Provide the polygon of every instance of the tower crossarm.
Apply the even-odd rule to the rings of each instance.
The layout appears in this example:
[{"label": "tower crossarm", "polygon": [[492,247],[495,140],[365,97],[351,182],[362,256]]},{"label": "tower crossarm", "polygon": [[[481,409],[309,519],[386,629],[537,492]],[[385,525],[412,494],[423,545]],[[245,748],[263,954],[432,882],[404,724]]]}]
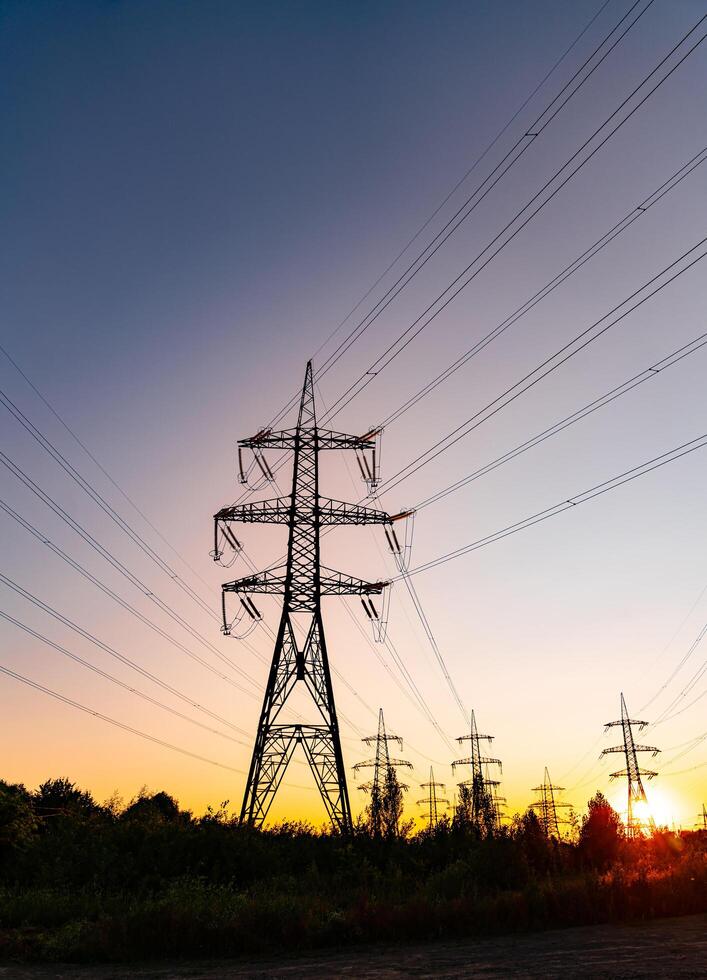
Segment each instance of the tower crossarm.
[{"label": "tower crossarm", "polygon": [[[270,569],[223,584],[222,588],[224,592],[263,594],[281,594],[285,592],[287,577],[287,571],[285,565]],[[365,595],[380,594],[387,583],[383,581],[369,582],[343,573],[328,569],[322,569],[323,573],[320,580],[320,592],[321,596],[332,595]]]},{"label": "tower crossarm", "polygon": [[[485,788],[499,786],[502,784],[499,780],[488,779],[484,778],[483,785]],[[461,787],[462,786],[467,786],[473,788],[475,783],[473,778],[458,782],[456,785]]]},{"label": "tower crossarm", "polygon": [[457,738],[456,741],[460,744],[466,741],[477,741],[486,740],[489,744],[494,740],[494,736],[478,734],[474,733],[476,734],[462,736]]},{"label": "tower crossarm", "polygon": [[609,778],[613,779],[621,777],[627,777],[634,779],[637,777],[645,777],[650,780],[656,777],[659,774],[655,771],[640,769],[630,772],[624,769],[610,774]]},{"label": "tower crossarm", "polygon": [[402,738],[392,734],[380,734],[376,735],[363,737],[362,741],[368,745],[376,745],[379,741],[388,743],[391,742],[396,742],[402,751]]},{"label": "tower crossarm", "polygon": [[[650,752],[655,758],[661,751],[660,749],[654,746],[638,745],[633,745],[633,752]],[[600,758],[606,754],[617,753],[625,753],[625,747],[623,746],[616,746],[607,748],[602,751]]]},{"label": "tower crossarm", "polygon": [[268,594],[280,594],[284,592],[286,580],[286,570],[285,565],[253,574],[222,585],[222,592]]},{"label": "tower crossarm", "polygon": [[496,764],[501,768],[502,764],[501,760],[494,758],[481,757],[477,758],[468,757],[452,761],[452,770],[454,771],[456,767],[465,765],[468,766],[475,762],[482,765],[491,764]]},{"label": "tower crossarm", "polygon": [[637,726],[639,731],[648,726],[648,722],[644,721],[628,719],[620,719],[604,724],[604,730],[606,731],[610,728],[624,725]]},{"label": "tower crossarm", "polygon": [[389,582],[385,581],[369,582],[322,566],[322,574],[320,583],[321,595],[365,595],[380,594]]},{"label": "tower crossarm", "polygon": [[[254,523],[288,524],[292,516],[292,504],[289,496],[244,503],[223,508],[214,515],[214,522],[223,524],[231,522]],[[320,498],[317,507],[317,515],[321,526],[341,525],[391,524],[403,515],[392,515],[374,508],[327,498]]]},{"label": "tower crossarm", "polygon": [[324,498],[320,498],[319,507],[319,517],[321,525],[335,525],[392,524],[398,515],[391,516],[385,512],[366,506]]},{"label": "tower crossarm", "polygon": [[[392,768],[402,767],[413,768],[412,763],[406,760],[391,758],[384,763],[385,768],[394,767]],[[352,766],[353,770],[357,772],[362,769],[367,768],[374,768],[380,764],[376,759],[371,759],[356,763]]]},{"label": "tower crossarm", "polygon": [[[360,436],[347,434],[321,428],[317,428],[317,448],[321,450],[334,449],[366,449],[373,446],[380,429],[375,429]],[[297,434],[297,428],[275,431],[268,429],[263,430],[255,435],[238,441],[238,446],[242,448],[261,449],[295,449]]]},{"label": "tower crossarm", "polygon": [[285,524],[291,519],[291,502],[290,498],[281,497],[268,500],[250,502],[223,508],[214,515],[214,522],[219,523],[235,522],[244,523],[262,523]]}]

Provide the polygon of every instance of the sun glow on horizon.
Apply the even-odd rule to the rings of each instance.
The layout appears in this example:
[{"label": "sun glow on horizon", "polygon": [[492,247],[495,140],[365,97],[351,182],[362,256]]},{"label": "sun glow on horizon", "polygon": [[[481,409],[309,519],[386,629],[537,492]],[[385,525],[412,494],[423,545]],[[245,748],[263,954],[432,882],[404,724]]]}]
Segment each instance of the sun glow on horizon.
[{"label": "sun glow on horizon", "polygon": [[[681,805],[674,795],[659,786],[651,786],[646,789],[647,803],[638,802],[634,804],[634,815],[644,828],[648,828],[652,818],[657,828],[679,828]],[[609,801],[625,823],[627,819],[626,797],[624,792],[619,791],[612,794]]]}]

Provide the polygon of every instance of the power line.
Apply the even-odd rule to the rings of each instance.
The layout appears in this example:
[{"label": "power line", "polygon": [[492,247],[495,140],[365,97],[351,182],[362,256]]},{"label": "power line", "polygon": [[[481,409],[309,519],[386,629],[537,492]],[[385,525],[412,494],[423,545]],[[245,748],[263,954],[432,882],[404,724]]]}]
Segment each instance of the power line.
[{"label": "power line", "polygon": [[[414,706],[421,710],[425,718],[430,721],[434,729],[450,749],[452,744],[440,727],[424,696],[406,666],[403,670],[403,661],[389,639],[387,629],[382,640],[393,657],[393,658],[412,695],[411,700]],[[420,600],[411,582],[408,589],[414,598],[416,611],[425,632],[426,637],[432,645],[436,657],[444,663],[443,659],[428,623]],[[359,622],[353,615],[348,604],[348,600],[344,599],[344,604],[347,612],[359,631],[366,639],[379,660],[390,673],[394,677],[389,667],[372,642],[369,635],[363,630]],[[346,454],[342,453],[347,473],[355,491],[356,486]],[[381,547],[377,536],[373,535],[374,528],[369,525],[376,546],[384,566],[386,565]],[[423,753],[419,753],[430,761],[439,762],[431,759]],[[320,398],[326,410],[326,406],[320,392]],[[443,668],[449,677],[445,664]]]},{"label": "power line", "polygon": [[48,494],[44,491],[16,464],[4,453],[0,449],[0,461],[15,477],[94,550],[139,591],[179,624],[196,639],[214,653],[220,660],[246,680],[257,686],[257,682],[242,668],[235,664],[176,611],[172,608],[134,574],[107,548],[102,545],[77,521],[73,518]]},{"label": "power line", "polygon": [[57,700],[102,720],[122,730],[136,735],[160,746],[214,766],[239,774],[244,776],[244,771],[200,755],[152,735],[102,713],[49,688],[6,667],[0,665],[0,672],[19,681],[24,684]]},{"label": "power line", "polygon": [[380,423],[382,428],[389,426],[441,384],[447,381],[463,366],[488,346],[579,270],[605,247],[616,239],[652,207],[660,201],[707,160],[707,147],[704,147],[651,194],[646,197],[578,256],[513,312],[435,377],[420,388]]},{"label": "power line", "polygon": [[[591,27],[611,0],[605,0],[598,10],[530,93],[524,100],[501,129],[447,194],[440,203],[388,265],[384,271],[314,353],[311,358],[314,359],[345,324],[360,306],[370,295],[435,218],[456,192],[467,180],[544,85]],[[274,427],[297,402],[300,392],[296,392],[278,414],[272,418],[269,425]],[[593,57],[637,5],[635,2],[627,13],[594,50],[589,60]],[[570,81],[574,80],[579,72],[575,72]],[[586,67],[586,60],[578,71]],[[375,310],[374,306],[364,320]]]},{"label": "power line", "polygon": [[[377,375],[389,365],[477,276],[595,155],[685,61],[704,40],[707,34],[703,34],[610,131],[561,181],[470,276],[470,270],[546,191],[614,118],[699,27],[707,18],[705,14],[680,40],[656,66],[591,135],[514,216],[438,296],[359,377],[340,397],[332,407],[335,411],[325,421],[337,414],[365,389]],[[438,303],[442,303],[432,314],[431,312]]]},{"label": "power line", "polygon": [[416,611],[427,636],[448,687],[466,723],[469,716],[450,674],[444,657],[439,647],[428,619],[423,609],[416,590],[406,571],[402,570],[400,576],[405,583]]},{"label": "power line", "polygon": [[35,393],[45,406],[94,464],[141,518],[172,552],[206,587],[210,588],[209,584],[199,573],[178,551],[146,515],[125,490],[105,468],[72,428],[55,408],[4,346],[0,343],[0,351]]},{"label": "power line", "polygon": [[[615,128],[578,166],[524,222],[483,264],[472,276],[449,296],[438,310],[420,327],[415,332],[382,366],[378,367],[380,361],[387,356],[396,345],[401,342],[433,308],[436,304],[442,300],[446,293],[453,289],[462,277],[464,277],[478,259],[482,257],[485,252],[495,244],[495,243],[508,229],[534,202],[575,158],[600,131],[624,106],[634,95],[662,65],[665,60],[683,43],[686,37],[699,26],[699,22],[676,46],[666,57],[643,81],[638,87],[605,121],[567,162],[561,167],[529,202],[514,217],[499,233],[472,261],[443,291],[423,312],[399,337],[392,346],[387,349],[352,386],[344,392],[342,396],[333,404],[332,409],[336,408],[335,412],[331,411],[325,416],[325,420],[332,418],[351,402],[370,382],[379,373],[427,326],[456,296],[464,288],[482,271],[495,256],[499,252],[509,243],[542,208],[547,203],[562,189],[565,185],[604,144],[633,114],[662,82],[669,76],[667,74],[657,85],[631,112],[622,122],[618,124]],[[537,125],[542,118],[550,109],[559,96],[562,95],[567,87],[584,68],[629,15],[633,12],[638,3],[634,3],[627,13],[618,23],[595,50],[588,60],[580,68],[550,104],[535,121]],[[645,12],[654,0],[649,0],[649,4],[643,9],[609,50],[612,50],[619,41]],[[283,463],[284,457],[281,457],[272,467],[273,472],[276,472]],[[503,175],[502,173],[487,190],[484,195],[484,197]],[[496,171],[505,161],[508,155],[505,156],[501,162],[494,170],[490,176],[492,176]],[[352,393],[353,389],[361,382],[363,382],[360,388],[356,391]],[[681,61],[668,73],[670,74],[678,67]],[[523,136],[516,146],[526,138]],[[345,398],[344,404],[338,404]],[[388,295],[389,291],[383,297],[384,300]],[[320,370],[318,377],[323,376]],[[602,59],[610,52],[606,52]],[[293,403],[288,402],[288,407]],[[447,228],[446,224],[442,232]],[[396,283],[391,289],[398,285]],[[375,306],[371,313],[377,308]],[[364,320],[371,314],[369,313]],[[532,142],[535,136],[530,141]],[[475,190],[474,194],[478,193]],[[377,367],[377,370],[372,370]],[[247,493],[242,496],[247,496]],[[376,306],[380,304],[381,300]]]},{"label": "power line", "polygon": [[416,505],[415,510],[419,511],[455,492],[563,431],[570,426],[608,405],[645,382],[658,377],[662,372],[702,349],[707,343],[707,331],[647,368],[548,427],[507,452],[450,485],[436,492]]},{"label": "power line", "polygon": [[8,577],[0,571],[0,581],[19,595],[49,615],[110,656],[124,664],[181,700],[229,728],[242,734],[247,734],[244,730],[235,725],[227,719],[205,707],[188,695],[184,694],[176,688],[130,658],[101,640],[60,612],[49,605]]},{"label": "power line", "polygon": [[100,590],[141,622],[209,671],[238,690],[252,697],[256,695],[219,670],[199,655],[189,649],[151,620],[93,574],[54,543],[47,536],[19,514],[5,501],[0,498],[0,508],[24,529]]},{"label": "power line", "polygon": [[694,688],[696,685],[707,672],[707,659],[700,666],[680,692],[673,699],[667,707],[661,712],[656,720],[652,723],[654,727],[672,719],[684,713],[701,700],[707,695],[707,689],[691,702],[677,710],[673,710]]},{"label": "power line", "polygon": [[199,605],[201,609],[217,621],[218,617],[207,603],[202,600],[198,595],[117,512],[105,499],[75,468],[66,458],[41,432],[1,389],[0,401],[20,424],[66,473],[133,542],[183,591]]},{"label": "power line", "polygon": [[[530,124],[527,130],[517,141],[461,206],[376,305],[380,307],[374,315],[368,314],[329,358],[317,373],[318,379],[323,377],[349,348],[381,314],[398,294],[455,232],[498,183],[512,168],[570,100],[582,87],[652,4],[650,0],[623,32],[613,43],[558,107],[551,111],[556,103],[590,63],[611,36],[639,4],[642,0],[637,0],[629,10],[543,111]],[[405,277],[412,269],[412,275],[404,282]]]},{"label": "power line", "polygon": [[[410,570],[406,575],[416,575],[486,546],[573,508],[649,473],[680,458],[707,446],[707,432],[663,454],[625,471],[610,479],[594,486],[585,491],[538,512],[524,519],[430,561],[424,563]],[[394,581],[404,577],[400,574]]]},{"label": "power line", "polygon": [[[641,710],[654,702],[668,686],[696,650],[707,633],[707,623],[705,623],[695,639],[677,665],[673,670],[667,679],[658,690],[646,703]],[[674,702],[666,710],[667,713]]]},{"label": "power line", "polygon": [[217,729],[213,728],[154,698],[142,691],[126,683],[76,654],[8,614],[0,609],[0,617],[63,655],[121,688],[153,705],[205,730],[243,746],[247,743]]},{"label": "power line", "polygon": [[707,249],[699,254],[613,319],[605,323],[611,316],[646,290],[707,243],[707,236],[679,256],[609,311],[578,334],[468,419],[461,423],[413,460],[401,468],[394,476],[383,482],[380,495],[388,492],[446,451],[466,436],[602,336],[624,319],[694,266],[707,255]]}]

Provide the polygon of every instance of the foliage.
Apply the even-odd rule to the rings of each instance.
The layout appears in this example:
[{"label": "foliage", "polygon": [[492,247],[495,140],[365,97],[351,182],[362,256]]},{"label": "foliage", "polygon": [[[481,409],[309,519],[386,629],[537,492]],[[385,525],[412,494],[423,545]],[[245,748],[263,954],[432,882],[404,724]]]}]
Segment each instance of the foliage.
[{"label": "foliage", "polygon": [[53,959],[110,959],[188,955],[222,955],[349,942],[479,934],[707,910],[707,833],[660,833],[646,839],[626,840],[616,815],[600,793],[592,799],[577,844],[547,840],[533,811],[515,817],[511,826],[484,835],[456,815],[414,835],[399,827],[400,799],[397,778],[384,785],[385,818],[377,835],[364,820],[349,837],[319,832],[306,824],[293,822],[258,831],[240,825],[224,804],[197,818],[167,793],[143,790],[126,806],[115,797],[104,806],[66,779],[47,781],[35,792],[0,782],[0,956]]},{"label": "foliage", "polygon": [[595,796],[588,801],[588,811],[582,822],[579,838],[579,850],[588,863],[595,867],[606,868],[616,859],[623,836],[623,828],[618,815],[601,792],[597,792]]}]

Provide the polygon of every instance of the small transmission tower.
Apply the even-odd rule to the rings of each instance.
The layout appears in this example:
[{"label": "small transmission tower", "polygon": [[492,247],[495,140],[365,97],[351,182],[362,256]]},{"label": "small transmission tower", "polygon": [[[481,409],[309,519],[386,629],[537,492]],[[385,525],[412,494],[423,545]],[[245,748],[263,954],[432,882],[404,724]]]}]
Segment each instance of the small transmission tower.
[{"label": "small transmission tower", "polygon": [[452,762],[452,771],[461,766],[470,766],[471,778],[458,784],[462,795],[466,792],[470,795],[470,814],[472,826],[482,833],[492,828],[497,829],[500,824],[500,805],[503,799],[497,796],[497,788],[500,784],[498,780],[490,779],[488,766],[497,765],[502,773],[502,760],[482,755],[481,742],[485,741],[489,747],[495,736],[479,734],[473,709],[471,715],[470,734],[457,738],[459,744],[470,742],[470,756]]},{"label": "small transmission tower", "polygon": [[[623,693],[621,693],[621,719],[605,724],[605,731],[612,727],[621,726],[623,735],[623,745],[603,749],[601,756],[612,753],[623,753],[625,757],[626,769],[609,774],[611,779],[626,777],[628,785],[627,800],[627,836],[632,837],[640,836],[643,824],[635,812],[635,804],[644,804],[647,808],[647,799],[642,780],[642,776],[650,780],[656,776],[658,772],[640,769],[636,753],[649,752],[655,757],[661,750],[655,747],[634,744],[633,726],[638,726],[639,733],[647,726],[647,722],[630,719]],[[653,818],[649,816],[649,827],[654,830],[655,824]]]},{"label": "small transmission tower", "polygon": [[551,781],[548,768],[545,767],[543,783],[532,790],[539,794],[539,799],[530,805],[537,811],[541,826],[546,837],[551,838],[561,839],[560,826],[571,822],[558,816],[557,808],[570,808],[571,804],[559,801],[555,794],[563,791],[565,787],[554,786]]},{"label": "small transmission tower", "polygon": [[[311,361],[307,364],[296,427],[282,431],[262,430],[253,437],[239,441],[239,459],[244,449],[251,449],[266,479],[272,479],[272,471],[264,460],[263,449],[285,449],[294,452],[291,496],[229,506],[216,513],[214,560],[220,559],[219,542],[223,529],[233,522],[285,524],[289,529],[287,563],[222,585],[223,633],[231,631],[226,612],[226,594],[237,594],[250,617],[256,615],[251,594],[283,594],[283,607],[241,811],[241,821],[259,827],[265,819],[297,745],[301,745],[334,828],[346,833],[351,827],[351,814],[321,610],[321,596],[380,594],[387,583],[364,581],[320,565],[320,530],[323,526],[370,523],[391,524],[391,517],[378,510],[319,496],[319,453],[323,450],[348,449],[363,453],[375,447],[375,431],[357,437],[317,427]],[[279,716],[299,682],[307,689],[318,713],[318,723],[283,724]],[[300,645],[296,639],[295,624],[301,626],[306,640]]]},{"label": "small transmission tower", "polygon": [[[403,743],[400,737],[386,733],[383,709],[379,708],[378,735],[365,737],[361,740],[368,746],[376,745],[375,758],[357,763],[353,767],[355,773],[367,768],[373,768],[373,778],[358,788],[370,794],[371,830],[375,836],[381,836],[386,830],[397,835],[398,829],[397,813],[393,814],[385,813],[386,784],[391,772],[401,767],[412,769],[412,763],[402,759],[391,758],[388,744],[392,742],[398,745],[399,749],[403,751]],[[393,826],[385,827],[386,819],[392,819]],[[408,789],[407,785],[399,783],[399,788],[404,791]]]},{"label": "small transmission tower", "polygon": [[430,795],[417,801],[417,805],[424,805],[428,807],[428,824],[430,828],[436,827],[439,819],[439,804],[448,804],[449,800],[445,797],[439,796],[437,790],[445,791],[445,784],[434,781],[433,767],[430,767],[430,781],[419,785],[424,789],[428,789]]},{"label": "small transmission tower", "polygon": [[703,802],[702,808],[702,812],[698,816],[698,821],[695,825],[696,828],[707,831],[707,808]]}]

